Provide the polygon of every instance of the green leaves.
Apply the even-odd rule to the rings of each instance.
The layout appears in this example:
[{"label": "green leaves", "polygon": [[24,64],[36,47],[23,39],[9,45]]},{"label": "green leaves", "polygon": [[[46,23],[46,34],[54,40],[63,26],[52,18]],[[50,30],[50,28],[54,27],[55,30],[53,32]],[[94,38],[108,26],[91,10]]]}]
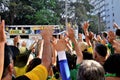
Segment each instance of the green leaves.
[{"label": "green leaves", "polygon": [[48,25],[60,24],[56,21],[59,21],[56,19],[58,19],[56,15],[53,11],[47,9],[43,9],[41,10],[36,12],[35,16],[36,24],[41,24],[45,25],[50,24]]},{"label": "green leaves", "polygon": [[[19,25],[36,25],[58,25],[60,24],[65,25],[65,0],[0,0],[0,15],[6,20],[6,24]],[[90,5],[88,0],[78,0],[74,1],[72,0],[68,0],[68,21],[79,26],[81,26],[81,23],[85,21],[90,20],[97,21],[95,22],[91,22],[90,30],[97,32],[97,30],[98,28],[96,27],[98,23],[97,24],[98,19],[93,17],[96,17],[86,13],[90,13],[91,11],[94,7],[91,5]],[[6,7],[2,8],[2,6],[3,5]],[[80,30],[82,30],[81,28]]]},{"label": "green leaves", "polygon": [[36,24],[40,25],[51,24],[59,24],[60,16],[58,16],[58,14],[54,11],[57,5],[56,4],[56,0],[9,0],[4,4],[2,5],[6,5],[7,2],[7,6],[5,6],[9,9],[7,11],[1,12],[0,10],[0,15],[4,15],[1,17],[5,19],[7,24],[19,25],[20,24],[26,25],[33,24],[33,25]]}]

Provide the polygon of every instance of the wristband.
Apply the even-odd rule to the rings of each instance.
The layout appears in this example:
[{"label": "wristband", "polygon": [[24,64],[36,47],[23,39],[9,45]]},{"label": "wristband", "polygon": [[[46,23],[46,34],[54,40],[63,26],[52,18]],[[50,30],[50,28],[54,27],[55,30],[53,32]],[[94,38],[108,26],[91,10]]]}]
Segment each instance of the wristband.
[{"label": "wristband", "polygon": [[65,51],[58,51],[58,57],[59,63],[60,73],[62,77],[62,80],[70,80],[70,72],[67,60],[66,56]]},{"label": "wristband", "polygon": [[68,59],[66,57],[65,51],[59,51],[57,52],[58,54],[58,59],[59,61]]}]

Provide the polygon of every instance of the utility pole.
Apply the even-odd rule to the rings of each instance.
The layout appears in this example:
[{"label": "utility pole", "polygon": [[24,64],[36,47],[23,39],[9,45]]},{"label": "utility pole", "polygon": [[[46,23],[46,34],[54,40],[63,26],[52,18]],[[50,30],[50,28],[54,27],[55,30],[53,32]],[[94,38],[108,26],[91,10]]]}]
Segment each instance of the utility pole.
[{"label": "utility pole", "polygon": [[68,5],[67,0],[65,0],[65,20],[66,30],[67,28],[67,24],[68,22],[67,15],[68,11],[67,13],[68,9],[67,3]]},{"label": "utility pole", "polygon": [[98,12],[98,34],[101,30],[101,23],[100,16],[100,12]]}]

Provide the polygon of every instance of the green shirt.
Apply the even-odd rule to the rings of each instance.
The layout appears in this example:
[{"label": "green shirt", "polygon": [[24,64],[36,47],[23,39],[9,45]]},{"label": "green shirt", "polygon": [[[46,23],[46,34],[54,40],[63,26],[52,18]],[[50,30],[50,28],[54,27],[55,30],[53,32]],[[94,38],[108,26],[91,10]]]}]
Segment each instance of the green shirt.
[{"label": "green shirt", "polygon": [[110,50],[112,56],[113,53],[114,55],[114,49],[110,43],[107,44],[107,45]]},{"label": "green shirt", "polygon": [[116,76],[115,72],[114,74],[107,73],[106,72],[105,77],[116,77]]},{"label": "green shirt", "polygon": [[78,80],[76,79],[77,77],[77,73],[80,66],[80,64],[77,64],[75,69],[72,69],[70,72],[70,74],[71,80]]}]

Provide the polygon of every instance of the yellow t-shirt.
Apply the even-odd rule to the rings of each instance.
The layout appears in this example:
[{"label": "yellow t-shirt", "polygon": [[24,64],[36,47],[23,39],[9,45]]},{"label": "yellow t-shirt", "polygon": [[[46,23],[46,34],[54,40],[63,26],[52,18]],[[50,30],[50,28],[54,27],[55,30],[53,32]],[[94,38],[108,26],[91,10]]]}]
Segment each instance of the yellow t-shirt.
[{"label": "yellow t-shirt", "polygon": [[18,77],[24,75],[26,72],[26,66],[22,67],[14,67],[16,73],[16,77]]},{"label": "yellow t-shirt", "polygon": [[31,80],[46,80],[48,75],[47,69],[42,65],[39,65],[36,67],[31,71],[25,74],[25,76],[26,76]]}]

